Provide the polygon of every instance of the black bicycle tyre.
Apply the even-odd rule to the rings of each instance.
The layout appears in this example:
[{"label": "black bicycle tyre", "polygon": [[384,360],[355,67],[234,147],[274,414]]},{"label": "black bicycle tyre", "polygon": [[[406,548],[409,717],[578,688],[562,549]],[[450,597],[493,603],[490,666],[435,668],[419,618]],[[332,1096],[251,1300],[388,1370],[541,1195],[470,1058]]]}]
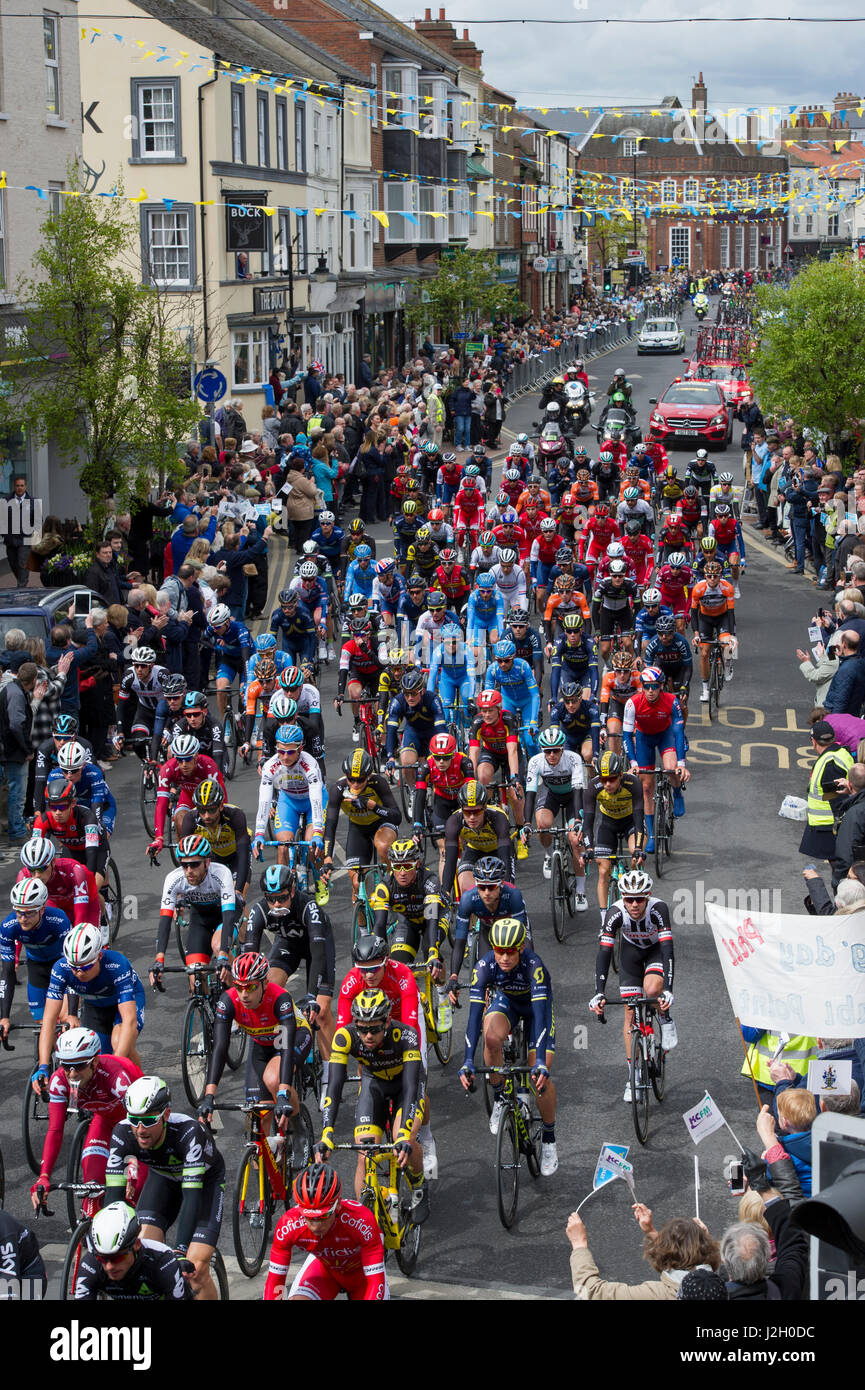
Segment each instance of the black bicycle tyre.
[{"label": "black bicycle tyre", "polygon": [[437,1058],[442,1066],[446,1067],[451,1059],[453,1048],[453,1010],[451,1014],[451,1026],[445,1032],[439,1032],[437,1021],[437,1011],[433,1009],[436,1025],[436,1032],[433,1045]]},{"label": "black bicycle tyre", "polygon": [[235,774],[237,759],[237,747],[236,728],[234,720],[234,713],[230,702],[223,718],[223,736],[225,748],[225,752],[223,769],[226,780],[232,780]]},{"label": "black bicycle tyre", "polygon": [[60,1301],[74,1301],[74,1284],[80,1261],[80,1252],[85,1245],[91,1224],[90,1218],[85,1218],[76,1225],[68,1245],[62,1269],[60,1285]]},{"label": "black bicycle tyre", "polygon": [[561,943],[565,941],[565,919],[567,892],[561,854],[558,850],[554,850],[552,858],[550,889],[550,898],[553,928],[556,939]]},{"label": "black bicycle tyre", "polygon": [[401,808],[406,822],[410,824],[413,818],[414,787],[407,781],[407,768],[399,767],[397,773]]},{"label": "black bicycle tyre", "polygon": [[248,1038],[247,1034],[240,1026],[233,1025],[230,1032],[229,1043],[226,1058],[226,1065],[232,1071],[236,1071],[241,1065],[246,1055]]},{"label": "black bicycle tyre", "polygon": [[[89,1118],[79,1121],[74,1133],[67,1161],[66,1178],[66,1183],[77,1184],[83,1182],[82,1166],[84,1145],[90,1122]],[[75,1193],[67,1190],[65,1194],[66,1198],[67,1212],[70,1230],[74,1231],[79,1219],[77,1200]]]},{"label": "black bicycle tyre", "polygon": [[674,797],[672,788],[668,785],[665,791],[665,825],[664,848],[665,857],[670,859],[672,852],[672,843],[675,824]]},{"label": "black bicycle tyre", "polygon": [[265,1196],[262,1226],[253,1228],[247,1224],[247,1231],[256,1230],[254,1241],[249,1243],[253,1253],[249,1257],[243,1243],[242,1222],[245,1214],[241,1208],[245,1174],[250,1170],[250,1177],[246,1184],[248,1201],[250,1184],[254,1175],[254,1204],[256,1211],[248,1214],[257,1214],[259,1184],[257,1171],[259,1163],[263,1161],[256,1144],[248,1144],[244,1150],[235,1181],[232,1197],[232,1234],[236,1258],[242,1273],[248,1278],[253,1278],[260,1270],[267,1248],[273,1208],[273,1197],[265,1169]]},{"label": "black bicycle tyre", "polygon": [[220,1251],[215,1249],[211,1258],[210,1267],[211,1276],[216,1286],[218,1294],[218,1301],[230,1301],[230,1285],[224,1260]]},{"label": "black bicycle tyre", "polygon": [[497,1201],[500,1220],[505,1229],[511,1229],[516,1218],[519,1196],[520,1156],[515,1117],[508,1103],[502,1112],[496,1140],[496,1160]]},{"label": "black bicycle tyre", "polygon": [[635,1132],[641,1145],[646,1145],[649,1126],[649,1085],[648,1066],[644,1042],[640,1034],[636,1033],[631,1036],[632,1050],[630,1066],[631,1104]]},{"label": "black bicycle tyre", "polygon": [[33,1140],[36,1133],[31,1134],[31,1126],[41,1122],[43,1118],[38,1107],[43,1106],[45,1110],[44,1120],[47,1126],[48,1112],[48,1103],[35,1095],[28,1075],[22,1109],[22,1139],[27,1163],[33,1173],[38,1176],[40,1172],[42,1143],[40,1142],[38,1155]]},{"label": "black bicycle tyre", "polygon": [[416,1269],[423,1227],[413,1224],[404,1210],[406,1200],[410,1211],[412,1191],[404,1171],[398,1170],[397,1186],[400,1214],[400,1241],[395,1253],[398,1267],[406,1277],[411,1277]]},{"label": "black bicycle tyre", "polygon": [[662,1102],[665,1096],[666,1082],[666,1055],[661,1042],[661,1021],[655,1011],[653,1019],[653,1029],[655,1036],[655,1061],[651,1068],[652,1089],[658,1102]]},{"label": "black bicycle tyre", "polygon": [[713,721],[718,713],[720,700],[720,694],[717,682],[717,655],[713,650],[711,658],[709,681],[709,713],[710,721]]},{"label": "black bicycle tyre", "polygon": [[316,1139],[312,1120],[307,1106],[301,1102],[298,1115],[294,1117],[295,1133],[289,1152],[288,1171],[286,1175],[286,1188],[289,1193],[295,1177],[312,1163]]},{"label": "black bicycle tyre", "polygon": [[[181,1067],[184,1090],[190,1105],[196,1108],[203,1099],[212,1047],[211,1023],[206,1007],[201,999],[193,997],[188,1001],[184,1015],[181,1039]],[[191,1065],[191,1058],[195,1059],[196,1066]],[[200,1034],[200,1044],[196,1042]]]},{"label": "black bicycle tyre", "polygon": [[181,960],[185,962],[187,951],[187,945],[184,934],[188,925],[183,907],[179,905],[175,908],[174,917],[174,932],[178,953]]},{"label": "black bicycle tyre", "polygon": [[665,800],[662,787],[660,794],[655,795],[655,817],[654,836],[655,840],[654,859],[656,873],[659,878],[663,876],[664,866],[665,814]]},{"label": "black bicycle tyre", "polygon": [[141,765],[139,784],[139,802],[143,825],[150,841],[155,837],[155,812],[157,793],[157,774],[147,768],[143,761]]},{"label": "black bicycle tyre", "polygon": [[[614,873],[615,863],[612,868],[608,890],[607,908],[609,909],[618,899],[618,887],[619,877]],[[613,937],[612,964],[614,972],[619,975],[621,948],[621,934],[618,930]]]},{"label": "black bicycle tyre", "polygon": [[122,903],[122,890],[119,872],[113,857],[109,857],[106,867],[106,881],[102,889],[106,902],[111,908],[109,919],[109,944],[113,946],[119,933]]},{"label": "black bicycle tyre", "polygon": [[353,909],[352,920],[352,947],[356,944],[359,935],[368,933],[372,931],[372,917],[368,907],[368,901],[359,897]]},{"label": "black bicycle tyre", "polygon": [[539,1115],[531,1115],[527,1123],[527,1128],[529,1132],[529,1144],[526,1150],[527,1165],[529,1172],[533,1179],[537,1179],[540,1175],[540,1155],[542,1139],[543,1122]]}]

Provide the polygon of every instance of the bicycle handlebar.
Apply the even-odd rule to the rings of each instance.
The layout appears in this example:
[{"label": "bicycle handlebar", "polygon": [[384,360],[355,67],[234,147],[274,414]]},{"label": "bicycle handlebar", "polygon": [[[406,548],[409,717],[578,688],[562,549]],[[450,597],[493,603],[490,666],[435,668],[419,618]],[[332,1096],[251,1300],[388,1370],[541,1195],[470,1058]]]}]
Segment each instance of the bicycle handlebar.
[{"label": "bicycle handlebar", "polygon": [[209,974],[220,973],[223,967],[218,967],[212,964],[197,963],[192,965],[174,966],[162,966],[159,973],[184,973],[188,975]]}]

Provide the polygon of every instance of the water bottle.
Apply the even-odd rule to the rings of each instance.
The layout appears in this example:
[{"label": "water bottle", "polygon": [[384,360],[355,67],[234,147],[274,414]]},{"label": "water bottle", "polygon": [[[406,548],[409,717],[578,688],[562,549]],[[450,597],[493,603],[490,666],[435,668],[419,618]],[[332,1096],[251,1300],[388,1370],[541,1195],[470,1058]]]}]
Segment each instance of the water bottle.
[{"label": "water bottle", "polygon": [[399,1199],[398,1192],[394,1189],[389,1188],[384,1190],[383,1195],[385,1205],[392,1228],[395,1233],[399,1228],[400,1220]]},{"label": "water bottle", "polygon": [[452,1018],[453,1010],[447,993],[442,991],[437,991],[438,995],[438,1019],[437,1026],[439,1034],[447,1033],[450,1029],[452,1025]]}]

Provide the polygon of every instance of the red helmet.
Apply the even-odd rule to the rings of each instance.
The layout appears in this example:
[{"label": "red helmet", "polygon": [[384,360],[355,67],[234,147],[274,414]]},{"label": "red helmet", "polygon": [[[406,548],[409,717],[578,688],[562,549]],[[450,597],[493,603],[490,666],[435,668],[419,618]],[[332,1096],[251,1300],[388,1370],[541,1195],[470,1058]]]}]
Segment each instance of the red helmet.
[{"label": "red helmet", "polygon": [[476,700],[476,705],[479,710],[492,709],[502,706],[502,697],[500,691],[493,689],[481,691]]},{"label": "red helmet", "polygon": [[304,1169],[296,1178],[293,1185],[293,1196],[298,1206],[310,1214],[322,1217],[331,1213],[340,1201],[341,1187],[340,1179],[334,1169],[328,1164],[316,1162]]},{"label": "red helmet", "polygon": [[456,552],[450,548],[445,548],[440,553],[440,561],[443,566],[446,566],[455,564],[457,560]]},{"label": "red helmet", "polygon": [[439,508],[434,508],[429,513],[427,519],[431,524],[438,525],[443,522],[444,518],[443,510]]},{"label": "red helmet", "polygon": [[457,747],[456,739],[453,735],[446,733],[440,733],[433,736],[430,741],[430,755],[434,757],[442,757],[447,756],[451,757],[456,753]]},{"label": "red helmet", "polygon": [[595,510],[596,516],[604,518],[609,517],[610,513],[609,503],[599,501],[596,505]]},{"label": "red helmet", "polygon": [[232,967],[232,977],[235,983],[241,985],[246,985],[265,981],[268,975],[269,965],[268,958],[259,952],[249,951],[237,956]]}]

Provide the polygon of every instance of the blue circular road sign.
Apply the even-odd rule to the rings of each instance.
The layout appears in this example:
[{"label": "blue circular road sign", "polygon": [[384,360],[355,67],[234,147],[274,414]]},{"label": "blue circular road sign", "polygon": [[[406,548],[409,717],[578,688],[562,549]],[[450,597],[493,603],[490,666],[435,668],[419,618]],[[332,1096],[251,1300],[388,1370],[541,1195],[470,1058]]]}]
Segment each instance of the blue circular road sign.
[{"label": "blue circular road sign", "polygon": [[206,368],[196,375],[194,384],[197,397],[202,401],[211,402],[221,399],[227,391],[227,381],[225,375],[213,368]]}]

